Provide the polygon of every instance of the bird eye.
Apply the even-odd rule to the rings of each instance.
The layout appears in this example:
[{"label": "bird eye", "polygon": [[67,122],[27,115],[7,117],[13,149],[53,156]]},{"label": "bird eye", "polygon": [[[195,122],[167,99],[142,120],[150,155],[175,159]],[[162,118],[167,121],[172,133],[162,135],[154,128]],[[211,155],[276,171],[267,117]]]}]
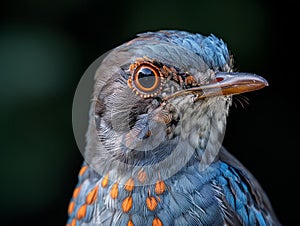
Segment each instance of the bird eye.
[{"label": "bird eye", "polygon": [[152,68],[151,68],[148,66],[143,66],[139,68],[138,68],[135,73],[134,76],[134,83],[139,90],[146,92],[153,92],[159,85],[159,75],[157,71]]},{"label": "bird eye", "polygon": [[159,69],[154,66],[150,64],[142,64],[137,67],[133,72],[132,76],[128,81],[131,88],[138,94],[139,94],[144,97],[148,97],[157,95],[158,92],[161,88],[161,79],[162,79],[159,72]]}]

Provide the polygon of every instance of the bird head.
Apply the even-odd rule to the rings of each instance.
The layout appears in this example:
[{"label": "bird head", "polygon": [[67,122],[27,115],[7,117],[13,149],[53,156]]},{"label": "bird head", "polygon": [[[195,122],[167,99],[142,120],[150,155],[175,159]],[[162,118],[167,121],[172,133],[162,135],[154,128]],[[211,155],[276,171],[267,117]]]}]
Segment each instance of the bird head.
[{"label": "bird head", "polygon": [[110,171],[110,177],[116,180],[139,174],[142,170],[146,172],[149,184],[155,182],[158,177],[165,179],[198,160],[203,170],[215,159],[221,146],[225,130],[226,120],[232,95],[243,93],[259,89],[267,85],[266,80],[256,74],[233,72],[233,61],[225,43],[213,35],[207,36],[180,31],[160,31],[141,34],[136,38],[112,50],[102,58],[94,78],[95,82],[93,96],[90,109],[90,117],[87,135],[87,143],[84,154],[85,160],[99,173],[103,175]]}]

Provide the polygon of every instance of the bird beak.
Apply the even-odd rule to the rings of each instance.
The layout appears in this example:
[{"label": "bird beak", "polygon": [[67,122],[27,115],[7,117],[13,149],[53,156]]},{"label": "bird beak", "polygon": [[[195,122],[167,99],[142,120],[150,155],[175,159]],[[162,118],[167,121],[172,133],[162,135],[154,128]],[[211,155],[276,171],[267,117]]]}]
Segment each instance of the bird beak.
[{"label": "bird beak", "polygon": [[174,97],[183,95],[192,94],[196,95],[196,100],[214,96],[218,96],[225,95],[223,96],[239,94],[254,91],[260,89],[268,85],[268,83],[265,79],[260,76],[253,74],[248,73],[232,72],[217,72],[215,75],[215,79],[213,82],[188,89],[177,92],[167,97],[166,99],[170,99]]}]

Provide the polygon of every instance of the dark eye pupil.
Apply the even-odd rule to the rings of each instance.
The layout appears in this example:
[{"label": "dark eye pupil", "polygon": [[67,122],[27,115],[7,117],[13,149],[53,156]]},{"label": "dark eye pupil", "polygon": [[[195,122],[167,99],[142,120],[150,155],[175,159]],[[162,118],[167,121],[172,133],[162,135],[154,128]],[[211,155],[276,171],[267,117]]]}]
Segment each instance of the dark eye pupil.
[{"label": "dark eye pupil", "polygon": [[138,73],[138,78],[139,82],[143,87],[147,88],[151,88],[155,84],[155,80],[156,80],[154,72],[151,69],[147,68],[142,68]]}]

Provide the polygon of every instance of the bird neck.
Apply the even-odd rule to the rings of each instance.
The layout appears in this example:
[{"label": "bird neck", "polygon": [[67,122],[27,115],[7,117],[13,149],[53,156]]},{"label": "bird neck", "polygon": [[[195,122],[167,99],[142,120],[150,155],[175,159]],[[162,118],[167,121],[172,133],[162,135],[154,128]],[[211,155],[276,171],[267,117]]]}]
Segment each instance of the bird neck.
[{"label": "bird neck", "polygon": [[230,102],[224,98],[216,99],[217,98],[202,102],[197,105],[186,106],[177,105],[180,119],[175,127],[171,137],[164,137],[158,145],[154,148],[149,149],[145,147],[138,150],[132,149],[128,149],[124,144],[122,136],[118,132],[113,133],[109,130],[109,126],[102,123],[101,142],[99,140],[94,123],[90,125],[89,132],[94,132],[89,138],[86,149],[85,158],[99,174],[103,175],[113,171],[117,178],[127,178],[143,170],[148,173],[146,174],[150,184],[159,178],[168,178],[181,170],[194,164],[200,162],[200,170],[205,169],[215,160],[221,147],[222,142],[225,130],[226,119]]},{"label": "bird neck", "polygon": [[180,138],[180,142],[185,144],[183,150],[188,149],[193,149],[194,153],[191,157],[188,165],[192,164],[196,162],[200,162],[201,167],[206,167],[213,162],[217,155],[221,147],[225,132],[228,112],[231,104],[231,98],[222,96],[220,97],[210,98],[202,102],[197,105],[188,105],[188,107],[182,110],[181,119],[177,126],[176,130]]}]

